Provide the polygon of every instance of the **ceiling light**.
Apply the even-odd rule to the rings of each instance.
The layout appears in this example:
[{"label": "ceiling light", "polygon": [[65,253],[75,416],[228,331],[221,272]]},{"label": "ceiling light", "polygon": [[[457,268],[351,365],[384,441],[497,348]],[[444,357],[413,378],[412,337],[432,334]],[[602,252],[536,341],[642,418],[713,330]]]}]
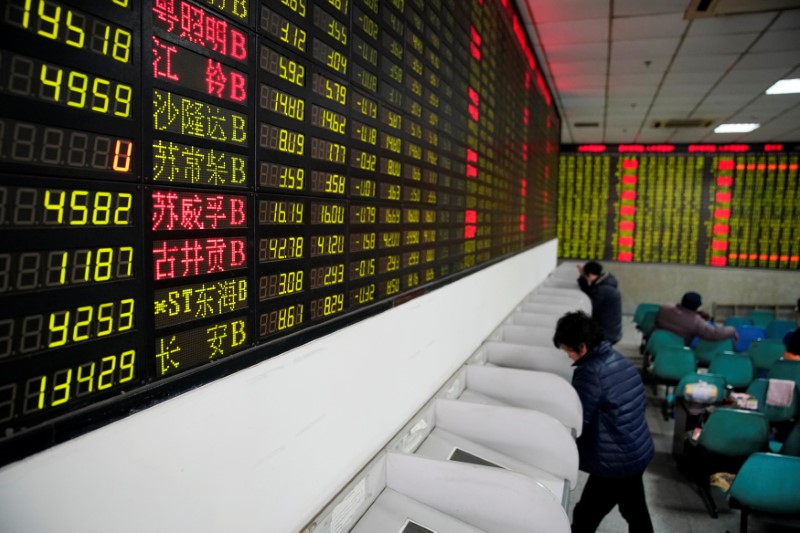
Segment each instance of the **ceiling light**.
[{"label": "ceiling light", "polygon": [[754,123],[732,123],[728,124],[722,124],[716,127],[714,130],[715,133],[745,133],[750,132],[760,127],[760,124]]},{"label": "ceiling light", "polygon": [[783,79],[778,81],[765,91],[769,95],[778,94],[787,94],[800,93],[800,78],[796,78],[792,79]]}]

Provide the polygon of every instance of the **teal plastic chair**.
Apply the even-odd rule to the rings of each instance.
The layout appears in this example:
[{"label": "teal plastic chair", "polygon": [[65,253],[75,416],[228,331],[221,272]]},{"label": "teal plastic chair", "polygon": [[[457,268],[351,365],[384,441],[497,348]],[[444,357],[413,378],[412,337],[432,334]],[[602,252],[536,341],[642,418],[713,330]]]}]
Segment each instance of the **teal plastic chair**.
[{"label": "teal plastic chair", "polygon": [[732,352],[734,348],[733,339],[729,338],[717,341],[711,341],[700,339],[694,349],[697,362],[699,366],[708,367],[712,360],[718,355],[726,351]]},{"label": "teal plastic chair", "polygon": [[645,350],[654,360],[660,351],[665,348],[673,347],[678,348],[682,348],[686,346],[682,337],[670,331],[658,328],[653,330],[648,339]]},{"label": "teal plastic chair", "polygon": [[722,471],[736,473],[751,454],[768,450],[769,434],[770,430],[767,418],[761,412],[727,408],[718,408],[711,413],[703,426],[697,444],[697,449],[691,471],[712,517],[716,518],[718,514],[716,505],[710,491],[709,476],[713,473]]},{"label": "teal plastic chair", "polygon": [[756,326],[742,325],[735,327],[739,337],[735,344],[735,352],[746,352],[752,342],[760,339],[764,339],[766,336],[764,328]]},{"label": "teal plastic chair", "polygon": [[776,361],[781,359],[786,350],[786,348],[782,341],[768,339],[760,339],[752,342],[749,347],[747,353],[752,360],[755,372],[760,377],[765,377]]},{"label": "teal plastic chair", "polygon": [[747,317],[734,315],[734,316],[727,317],[723,323],[724,325],[729,326],[737,327],[743,325],[752,325],[752,323]]},{"label": "teal plastic chair", "polygon": [[717,374],[724,376],[729,387],[735,390],[744,391],[754,379],[754,373],[753,364],[751,360],[747,355],[730,352],[723,352],[715,357],[711,362],[708,369],[710,373]]},{"label": "teal plastic chair", "polygon": [[638,330],[640,326],[647,312],[658,312],[660,305],[655,303],[641,303],[637,305],[634,314],[633,319],[634,325],[635,323]]},{"label": "teal plastic chair", "polygon": [[645,314],[641,322],[637,327],[640,331],[644,338],[649,338],[655,328],[657,311],[649,311],[645,313]]},{"label": "teal plastic chair", "polygon": [[766,328],[767,324],[776,318],[774,311],[763,309],[753,309],[747,316],[753,325],[759,327]]},{"label": "teal plastic chair", "polygon": [[693,351],[687,347],[665,347],[660,350],[658,355],[653,362],[652,373],[655,385],[662,384],[666,385],[666,396],[662,405],[662,414],[665,420],[670,420],[673,405],[672,396],[670,389],[678,384],[684,376],[695,373],[697,368],[695,357]]},{"label": "teal plastic chair", "polygon": [[771,423],[788,421],[793,419],[796,415],[798,407],[798,391],[795,386],[791,405],[787,407],[783,407],[768,405],[766,400],[769,383],[769,379],[756,379],[747,387],[746,392],[754,397],[758,402],[758,411],[764,414]]},{"label": "teal plastic chair", "polygon": [[768,377],[774,379],[786,379],[795,381],[797,387],[800,388],[800,360],[780,359],[774,363],[768,373]]},{"label": "teal plastic chair", "polygon": [[766,325],[765,330],[766,338],[782,341],[786,334],[797,329],[798,325],[794,322],[790,320],[780,319],[776,319],[771,321]]},{"label": "teal plastic chair", "polygon": [[677,398],[685,397],[685,387],[689,384],[698,383],[702,381],[717,386],[718,395],[716,401],[719,402],[727,397],[726,382],[724,376],[708,373],[699,373],[695,372],[684,376],[683,376],[675,388],[674,397]]},{"label": "teal plastic chair", "polygon": [[731,507],[740,509],[740,533],[746,533],[748,526],[748,515],[752,512],[786,515],[794,515],[800,513],[800,458],[768,453],[754,453],[747,458],[732,483],[727,495]]}]

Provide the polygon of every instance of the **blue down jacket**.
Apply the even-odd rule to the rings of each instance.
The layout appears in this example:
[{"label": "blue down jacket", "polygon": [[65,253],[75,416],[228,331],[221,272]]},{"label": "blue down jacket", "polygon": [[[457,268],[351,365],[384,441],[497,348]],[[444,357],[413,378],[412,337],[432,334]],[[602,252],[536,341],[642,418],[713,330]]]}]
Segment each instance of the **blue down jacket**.
[{"label": "blue down jacket", "polygon": [[622,324],[621,297],[618,287],[618,282],[612,274],[606,273],[590,284],[583,276],[578,278],[578,284],[581,290],[589,296],[592,304],[592,317],[601,327],[607,340],[615,345],[622,337]]},{"label": "blue down jacket", "polygon": [[636,368],[607,342],[603,340],[598,346],[576,362],[572,382],[580,398],[583,408],[583,433],[577,441],[580,457],[580,469],[588,473],[609,478],[622,478],[641,474],[654,456],[654,444],[645,418],[646,396],[642,381]]}]

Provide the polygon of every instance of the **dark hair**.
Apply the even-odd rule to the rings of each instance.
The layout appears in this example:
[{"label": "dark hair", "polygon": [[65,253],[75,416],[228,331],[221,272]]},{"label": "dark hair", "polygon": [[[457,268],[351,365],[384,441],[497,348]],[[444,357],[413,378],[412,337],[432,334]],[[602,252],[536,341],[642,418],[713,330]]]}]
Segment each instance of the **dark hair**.
[{"label": "dark hair", "polygon": [[585,344],[588,351],[590,351],[603,341],[605,337],[602,329],[593,319],[581,311],[576,311],[567,313],[558,320],[553,340],[554,345],[559,348],[563,345],[575,351],[579,351],[581,344]]},{"label": "dark hair", "polygon": [[583,269],[584,274],[591,275],[595,275],[599,276],[603,273],[602,266],[599,262],[595,261],[590,261],[584,264]]},{"label": "dark hair", "polygon": [[687,309],[692,311],[696,311],[702,304],[702,298],[700,294],[696,292],[688,292],[683,295],[681,302],[681,306]]}]

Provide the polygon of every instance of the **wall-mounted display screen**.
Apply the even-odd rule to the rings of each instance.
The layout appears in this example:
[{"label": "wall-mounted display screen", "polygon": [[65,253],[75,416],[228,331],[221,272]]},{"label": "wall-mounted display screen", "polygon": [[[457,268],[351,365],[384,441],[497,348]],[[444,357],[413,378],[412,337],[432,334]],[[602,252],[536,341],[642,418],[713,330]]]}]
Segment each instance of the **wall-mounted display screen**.
[{"label": "wall-mounted display screen", "polygon": [[564,145],[560,156],[559,197],[559,256],[563,258],[589,258],[633,262],[788,269],[800,269],[800,144],[656,145]]},{"label": "wall-mounted display screen", "polygon": [[98,0],[0,0],[0,459],[11,461],[365,318],[555,236],[559,120],[512,1],[505,0]]}]

